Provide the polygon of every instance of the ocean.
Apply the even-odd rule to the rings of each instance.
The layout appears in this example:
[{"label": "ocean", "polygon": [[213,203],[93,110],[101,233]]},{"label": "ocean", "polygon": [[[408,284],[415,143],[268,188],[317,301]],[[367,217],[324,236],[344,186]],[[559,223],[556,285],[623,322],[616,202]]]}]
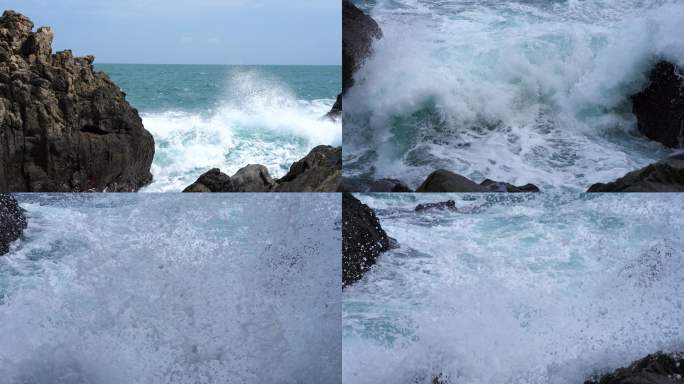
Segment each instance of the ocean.
[{"label": "ocean", "polygon": [[16,194],[19,204],[28,211],[28,227],[23,238],[13,243],[9,253],[0,258],[0,383],[80,383],[84,384],[163,383],[312,383],[341,384],[341,207],[339,194],[192,194]]},{"label": "ocean", "polygon": [[103,70],[127,95],[126,100],[140,112],[145,127],[155,138],[155,155],[152,167],[153,181],[141,192],[179,192],[192,183],[203,173],[213,168],[219,168],[229,176],[248,164],[263,164],[274,178],[285,176],[292,163],[301,159],[316,145],[342,145],[342,121],[333,122],[321,119],[331,108],[341,88],[341,66],[253,66],[231,65],[153,65],[95,64],[95,70]]},{"label": "ocean", "polygon": [[[374,209],[386,234],[396,239],[401,247],[382,254],[374,268],[359,281],[343,290],[343,383],[431,384],[440,373],[451,384],[538,383],[581,384],[593,375],[610,372],[657,351],[671,352],[684,350],[684,237],[684,197],[680,194],[551,194],[356,194],[361,201]],[[415,213],[416,204],[449,200],[455,200],[458,212],[433,210]]]},{"label": "ocean", "polygon": [[487,178],[519,185],[534,183],[544,192],[584,192],[594,183],[614,181],[628,172],[678,153],[644,137],[638,132],[629,97],[646,87],[650,70],[661,58],[684,67],[684,3],[673,1],[568,0],[564,1],[523,0],[515,1],[472,0],[465,1],[419,0],[352,0],[355,4],[376,19],[385,37],[373,44],[375,55],[354,75],[356,82],[344,98],[344,178],[357,179],[398,178],[414,190],[434,170],[443,168],[480,182]]}]

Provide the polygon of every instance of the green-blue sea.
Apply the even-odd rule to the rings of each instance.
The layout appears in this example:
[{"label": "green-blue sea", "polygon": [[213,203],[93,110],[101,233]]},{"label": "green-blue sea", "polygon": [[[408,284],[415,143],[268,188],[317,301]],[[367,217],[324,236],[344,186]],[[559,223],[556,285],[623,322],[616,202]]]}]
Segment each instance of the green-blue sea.
[{"label": "green-blue sea", "polygon": [[333,122],[320,118],[329,111],[341,89],[341,66],[247,66],[225,65],[156,65],[96,64],[94,69],[104,71],[127,94],[126,99],[139,111],[146,129],[151,132],[155,140],[155,155],[152,167],[154,181],[142,190],[146,192],[180,192],[210,168],[219,168],[229,176],[248,164],[261,164],[267,167],[272,177],[280,177],[287,173],[291,164],[305,156],[316,145],[341,145],[342,126],[340,121]]}]

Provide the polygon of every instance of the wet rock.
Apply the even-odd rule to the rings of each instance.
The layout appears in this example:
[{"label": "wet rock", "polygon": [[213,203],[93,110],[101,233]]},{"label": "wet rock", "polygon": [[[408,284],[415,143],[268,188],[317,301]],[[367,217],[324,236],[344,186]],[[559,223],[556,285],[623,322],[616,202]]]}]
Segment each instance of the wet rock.
[{"label": "wet rock", "polygon": [[183,192],[268,192],[272,190],[275,184],[274,180],[270,176],[266,167],[262,165],[255,165],[245,166],[239,170],[231,177],[223,173],[217,168],[212,169],[199,177],[197,181],[184,189]]},{"label": "wet rock", "polygon": [[446,210],[457,211],[456,205],[454,200],[448,200],[444,202],[432,203],[420,204],[416,206],[415,211],[422,211],[430,209]]},{"label": "wet rock", "polygon": [[642,169],[630,172],[615,181],[606,184],[602,183],[597,183],[591,186],[587,192],[684,192],[684,154],[679,154],[650,165]]},{"label": "wet rock", "polygon": [[439,169],[430,174],[427,178],[415,192],[491,192],[493,191],[470,180],[465,177],[443,169]]},{"label": "wet rock", "polygon": [[310,152],[306,157],[292,164],[289,172],[282,178],[278,180],[274,192],[341,192],[342,168],[342,146],[335,147],[322,145],[314,148]]},{"label": "wet rock", "polygon": [[639,131],[652,140],[659,142],[670,148],[684,148],[684,70],[666,61],[659,61],[651,72],[649,77],[650,83],[646,89],[632,96],[633,112],[637,117],[637,123]]},{"label": "wet rock", "polygon": [[[390,249],[390,239],[382,228],[373,210],[349,193],[343,193],[342,200],[343,223],[342,228],[343,235],[342,252],[342,272],[343,288],[361,279],[365,273],[374,265],[378,256],[382,253]],[[396,240],[392,243],[396,245]]]},{"label": "wet rock", "polygon": [[382,178],[384,179],[374,180],[370,186],[369,192],[413,192],[411,189],[404,185],[399,180],[388,178]]},{"label": "wet rock", "polygon": [[377,23],[370,16],[366,15],[352,3],[347,0],[343,0],[342,21],[342,35],[343,72],[342,77],[343,94],[352,86],[354,81],[353,76],[354,72],[363,64],[364,60],[372,55],[372,44],[373,40],[382,38],[383,34]]},{"label": "wet rock", "polygon": [[342,110],[342,93],[340,93],[337,97],[336,101],[331,109],[324,117],[332,121],[334,121],[341,116]]},{"label": "wet rock", "polygon": [[620,368],[611,373],[585,381],[584,384],[668,384],[684,382],[684,359],[678,358],[671,354],[669,355],[658,352],[659,353],[649,355],[643,359],[635,361],[628,367],[624,368]]},{"label": "wet rock", "polygon": [[533,184],[529,183],[523,186],[515,186],[509,183],[503,182],[496,182],[489,179],[485,179],[480,185],[489,189],[493,192],[507,192],[511,193],[530,192],[540,192],[539,188]]},{"label": "wet rock", "polygon": [[0,193],[0,257],[9,251],[9,244],[19,238],[23,235],[23,230],[27,228],[27,220],[25,216],[26,211],[19,206],[16,200],[11,194],[5,193]]},{"label": "wet rock", "polygon": [[51,43],[55,32],[45,26],[32,33],[33,23],[26,17],[13,11],[5,11],[0,19],[0,191],[13,192],[136,191],[152,181],[150,169],[154,153],[154,138],[144,127],[137,111],[125,99],[125,95],[105,73],[93,71],[94,56],[75,57],[69,49],[52,54]]}]

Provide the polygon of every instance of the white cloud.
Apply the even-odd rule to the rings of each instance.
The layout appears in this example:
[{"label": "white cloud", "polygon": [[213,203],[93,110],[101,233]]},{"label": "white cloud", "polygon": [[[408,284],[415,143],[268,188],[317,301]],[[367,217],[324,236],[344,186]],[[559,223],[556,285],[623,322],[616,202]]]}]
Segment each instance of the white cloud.
[{"label": "white cloud", "polygon": [[221,40],[216,38],[211,38],[213,39],[209,39],[208,42],[209,43],[217,43],[221,42]]},{"label": "white cloud", "polygon": [[182,43],[189,43],[193,41],[193,38],[191,37],[186,37],[182,39],[179,41]]}]

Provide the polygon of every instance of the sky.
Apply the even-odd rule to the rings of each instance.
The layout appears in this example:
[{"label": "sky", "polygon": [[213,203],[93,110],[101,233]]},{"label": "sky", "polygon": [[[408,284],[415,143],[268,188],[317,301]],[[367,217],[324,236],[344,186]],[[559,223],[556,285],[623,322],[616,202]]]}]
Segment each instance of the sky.
[{"label": "sky", "polygon": [[160,64],[228,64],[251,65],[341,65],[341,0],[76,0],[3,0],[0,11],[12,9],[30,18],[35,24],[34,31],[40,26],[50,26],[54,31],[53,52],[70,48],[76,56],[95,55],[95,63]]}]

